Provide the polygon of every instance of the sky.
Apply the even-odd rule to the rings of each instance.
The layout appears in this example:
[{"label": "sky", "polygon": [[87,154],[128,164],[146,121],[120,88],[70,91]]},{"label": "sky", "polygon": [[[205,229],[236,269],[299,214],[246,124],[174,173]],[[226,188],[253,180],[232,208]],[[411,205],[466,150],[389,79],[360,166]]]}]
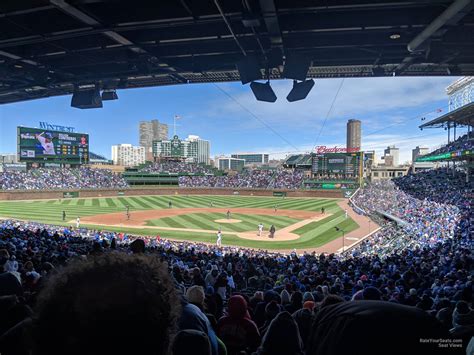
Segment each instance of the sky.
[{"label": "sky", "polygon": [[349,118],[362,120],[362,150],[376,150],[378,158],[383,154],[383,149],[390,145],[400,147],[400,163],[411,160],[411,150],[417,146],[435,148],[447,142],[447,132],[440,129],[418,129],[423,117],[429,120],[447,112],[448,100],[445,89],[457,77],[385,77],[376,78],[318,79],[306,100],[291,103],[286,101],[286,96],[291,89],[292,82],[288,80],[272,81],[272,86],[278,98],[275,103],[257,102],[248,86],[240,83],[190,84],[118,91],[119,100],[103,102],[104,108],[82,110],[70,107],[71,96],[64,96],[0,105],[0,153],[16,153],[16,129],[18,125],[38,127],[40,121],[75,127],[77,132],[89,133],[91,151],[111,158],[111,145],[123,143],[138,145],[138,125],[141,120],[157,119],[170,125],[169,131],[172,136],[174,115],[182,116],[177,125],[177,134],[184,139],[189,133],[211,141],[211,156],[241,152],[269,152],[272,158],[283,158],[289,154],[297,152],[308,152],[318,145],[346,147],[346,123]]}]

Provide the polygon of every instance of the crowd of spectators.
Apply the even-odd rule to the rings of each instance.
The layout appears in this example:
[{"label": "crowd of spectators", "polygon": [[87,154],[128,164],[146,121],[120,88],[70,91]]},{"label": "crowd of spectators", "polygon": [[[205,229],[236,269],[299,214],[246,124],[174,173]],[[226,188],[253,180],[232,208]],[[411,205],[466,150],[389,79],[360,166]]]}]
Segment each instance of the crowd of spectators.
[{"label": "crowd of spectators", "polygon": [[205,187],[228,188],[268,188],[291,189],[297,189],[301,188],[303,180],[303,171],[269,170],[261,170],[257,169],[253,170],[245,171],[241,173],[225,175],[226,176],[183,176],[179,177],[179,186],[184,187]]},{"label": "crowd of spectators", "polygon": [[391,181],[376,182],[364,189],[352,199],[357,206],[371,213],[385,212],[404,221],[404,230],[418,240],[432,244],[443,239],[453,237],[457,231],[468,233],[467,225],[471,211],[470,205],[472,200],[473,182],[466,182],[465,174],[459,172],[452,178],[452,172],[443,168],[399,178]]},{"label": "crowd of spectators", "polygon": [[437,149],[430,153],[430,155],[435,155],[453,152],[461,150],[461,151],[466,150],[470,150],[474,149],[474,130],[459,137],[455,140]]},{"label": "crowd of spectators", "polygon": [[72,189],[117,188],[124,188],[128,187],[128,183],[119,175],[107,169],[95,169],[82,167],[77,169],[63,168],[39,168],[26,171],[19,171],[7,170],[0,173],[0,186],[2,190],[32,190],[55,189]]},{"label": "crowd of spectators", "polygon": [[471,338],[474,333],[472,231],[465,222],[470,216],[468,203],[473,194],[462,175],[445,181],[450,172],[437,170],[366,187],[355,199],[358,205],[369,213],[381,210],[403,219],[410,226],[399,226],[391,222],[354,248],[339,255],[280,253],[233,247],[220,247],[199,243],[169,240],[162,236],[137,237],[117,232],[82,229],[6,220],[0,222],[0,312],[0,353],[5,354],[85,354],[124,353],[193,354],[262,354],[283,355],[403,353],[407,348],[414,353],[443,353],[443,347],[419,339],[443,339],[451,344],[450,353],[469,353],[474,345]]},{"label": "crowd of spectators", "polygon": [[304,172],[301,170],[296,170],[292,171],[288,170],[278,170],[275,175],[273,180],[270,183],[269,188],[286,189],[297,189],[302,187]]},{"label": "crowd of spectators", "polygon": [[213,174],[213,171],[204,165],[191,163],[181,162],[158,162],[147,165],[140,170],[141,172],[152,173],[171,173],[176,174],[180,173],[199,174]]}]

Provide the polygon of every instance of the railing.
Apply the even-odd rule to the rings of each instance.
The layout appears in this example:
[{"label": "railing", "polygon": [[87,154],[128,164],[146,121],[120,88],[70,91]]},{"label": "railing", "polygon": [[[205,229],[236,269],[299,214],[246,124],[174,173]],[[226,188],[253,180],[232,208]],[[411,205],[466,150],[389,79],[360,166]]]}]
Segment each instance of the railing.
[{"label": "railing", "polygon": [[364,215],[369,215],[365,210],[356,205],[356,204],[353,200],[353,199],[358,193],[360,189],[359,187],[352,195],[349,199],[349,205],[358,213]]}]

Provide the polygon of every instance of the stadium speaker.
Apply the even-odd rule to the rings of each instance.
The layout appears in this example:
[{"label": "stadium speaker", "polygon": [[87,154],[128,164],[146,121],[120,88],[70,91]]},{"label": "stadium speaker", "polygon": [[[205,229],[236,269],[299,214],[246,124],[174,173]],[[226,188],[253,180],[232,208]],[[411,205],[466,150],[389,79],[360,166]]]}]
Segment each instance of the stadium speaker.
[{"label": "stadium speaker", "polygon": [[118,98],[118,94],[117,96],[116,90],[104,90],[102,93],[102,101],[117,100]]},{"label": "stadium speaker", "polygon": [[286,56],[284,68],[282,75],[283,77],[296,80],[303,81],[305,80],[311,63],[311,59],[300,55],[293,54],[289,54]]},{"label": "stadium speaker", "polygon": [[250,55],[247,56],[236,64],[240,77],[242,84],[246,84],[253,81],[262,79],[262,75],[257,57]]},{"label": "stadium speaker", "polygon": [[255,96],[258,101],[270,102],[274,103],[277,99],[277,98],[274,92],[271,87],[269,82],[265,83],[252,82],[250,85],[251,89],[253,92]]},{"label": "stadium speaker", "polygon": [[71,104],[72,107],[83,109],[94,108],[103,108],[102,100],[99,89],[95,87],[95,89],[82,90],[74,92],[72,97]]},{"label": "stadium speaker", "polygon": [[293,87],[287,97],[287,101],[292,102],[305,99],[313,87],[315,83],[313,79],[309,79],[299,83],[296,81],[293,82]]}]

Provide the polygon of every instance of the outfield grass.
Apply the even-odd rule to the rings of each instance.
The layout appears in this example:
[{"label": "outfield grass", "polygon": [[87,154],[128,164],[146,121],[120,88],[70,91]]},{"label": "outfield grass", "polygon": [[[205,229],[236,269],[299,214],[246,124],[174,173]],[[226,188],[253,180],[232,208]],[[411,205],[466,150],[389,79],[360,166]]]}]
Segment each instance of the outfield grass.
[{"label": "outfield grass", "polygon": [[[130,206],[131,211],[136,210],[167,209],[170,200],[174,208],[209,208],[212,201],[213,208],[273,208],[277,205],[278,209],[319,211],[323,206],[328,214],[333,214],[324,219],[304,226],[294,232],[302,237],[297,240],[282,242],[265,240],[259,241],[242,239],[231,233],[256,230],[256,225],[261,222],[266,226],[275,223],[277,230],[294,223],[297,219],[281,216],[268,216],[232,214],[232,218],[243,220],[239,224],[220,224],[224,233],[223,240],[224,244],[246,247],[280,249],[298,249],[318,247],[340,236],[340,232],[336,231],[334,227],[339,227],[347,233],[359,227],[351,218],[345,219],[344,213],[337,204],[337,200],[331,199],[264,197],[224,196],[205,196],[201,195],[181,196],[149,196],[48,200],[22,201],[6,201],[0,202],[0,216],[61,225],[68,225],[62,221],[62,211],[66,212],[67,216],[66,221],[81,217],[125,211],[126,206]],[[149,225],[156,228],[107,227],[108,230],[140,235],[156,235],[181,240],[193,240],[211,243],[215,242],[216,238],[214,233],[188,232],[161,230],[155,227],[172,227],[216,230],[219,225],[213,220],[226,218],[225,214],[215,213],[194,213],[192,214],[169,217],[149,221]],[[82,225],[97,229],[105,229],[104,226]]]}]

